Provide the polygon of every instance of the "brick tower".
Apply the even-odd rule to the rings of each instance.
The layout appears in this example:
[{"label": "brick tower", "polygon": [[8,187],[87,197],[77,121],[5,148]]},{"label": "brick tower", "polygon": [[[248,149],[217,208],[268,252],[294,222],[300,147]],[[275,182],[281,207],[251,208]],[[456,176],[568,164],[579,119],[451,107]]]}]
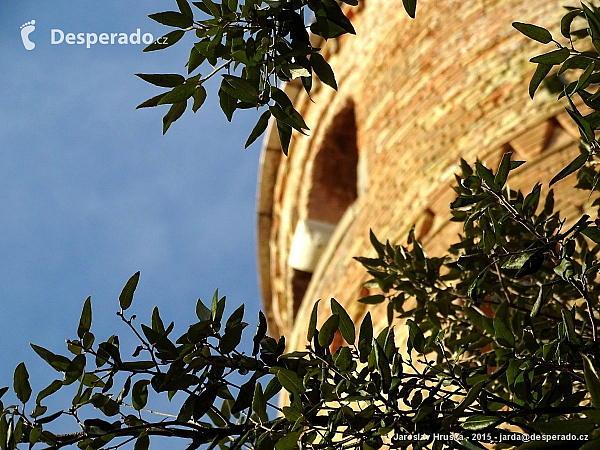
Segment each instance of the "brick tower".
[{"label": "brick tower", "polygon": [[[559,23],[564,11],[560,1],[504,0],[420,0],[416,20],[408,18],[399,1],[363,0],[360,6],[346,10],[358,34],[322,42],[323,53],[336,73],[338,92],[316,82],[311,102],[297,83],[287,84],[286,91],[311,129],[309,137],[294,134],[288,158],[282,155],[276,130],[269,131],[264,143],[258,191],[258,238],[260,278],[264,305],[272,335],[286,335],[291,349],[303,347],[309,315],[315,300],[335,297],[357,321],[365,312],[365,306],[355,300],[369,293],[362,285],[369,277],[353,256],[372,256],[368,229],[382,239],[401,244],[413,223],[428,252],[438,257],[460,230],[449,220],[449,204],[454,198],[451,186],[461,157],[472,163],[477,158],[495,169],[504,151],[514,151],[514,158],[528,161],[508,182],[523,189],[531,189],[536,180],[547,181],[575,157],[580,135],[555,95],[541,88],[532,102],[528,95],[527,86],[535,67],[528,59],[550,49],[525,38],[510,25],[513,21],[539,24],[559,36]],[[587,208],[592,203],[572,189],[574,176],[562,181],[556,194],[556,206],[568,216]],[[385,306],[371,309],[375,321],[385,325]]]}]

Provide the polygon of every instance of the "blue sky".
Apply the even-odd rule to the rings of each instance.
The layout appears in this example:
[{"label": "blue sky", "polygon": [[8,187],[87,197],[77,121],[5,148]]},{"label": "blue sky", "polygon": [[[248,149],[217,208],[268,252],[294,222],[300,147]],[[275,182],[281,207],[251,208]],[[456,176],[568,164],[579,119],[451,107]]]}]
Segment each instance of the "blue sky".
[{"label": "blue sky", "polygon": [[[0,9],[0,49],[2,98],[0,102],[0,290],[0,386],[12,384],[13,369],[21,360],[27,363],[35,391],[49,383],[55,373],[48,371],[27,344],[31,341],[57,352],[64,350],[64,338],[74,338],[83,301],[91,294],[94,314],[92,329],[99,339],[114,333],[127,335],[116,315],[119,294],[127,279],[138,270],[142,271],[132,310],[148,321],[153,306],[158,304],[165,322],[175,321],[183,332],[193,319],[196,298],[209,300],[215,287],[228,297],[230,310],[244,301],[251,324],[247,332],[253,331],[259,304],[255,249],[255,196],[260,142],[245,151],[243,145],[258,116],[257,111],[236,111],[233,124],[228,123],[219,109],[216,93],[218,77],[208,86],[209,100],[196,115],[189,111],[163,137],[161,119],[166,107],[135,111],[135,105],[163,91],[135,77],[133,73],[182,73],[194,38],[187,36],[175,46],[159,52],[142,53],[143,45],[51,45],[51,28],[67,32],[151,32],[157,38],[169,30],[146,17],[150,13],[177,9],[175,0],[148,0],[141,2],[70,0],[2,2]],[[32,20],[37,21],[30,37],[37,47],[29,52],[23,47],[20,26]]]}]

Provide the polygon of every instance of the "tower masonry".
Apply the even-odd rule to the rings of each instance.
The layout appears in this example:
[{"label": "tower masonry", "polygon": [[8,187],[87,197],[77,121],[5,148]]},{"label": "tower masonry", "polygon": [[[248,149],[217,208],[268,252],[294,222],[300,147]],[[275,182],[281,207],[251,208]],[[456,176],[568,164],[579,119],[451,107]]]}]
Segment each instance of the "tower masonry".
[{"label": "tower masonry", "polygon": [[[454,199],[453,185],[461,157],[472,164],[477,159],[495,170],[504,152],[513,151],[513,159],[528,161],[509,180],[510,186],[529,191],[537,180],[548,181],[578,154],[579,132],[554,94],[541,87],[532,101],[528,94],[528,83],[536,67],[528,59],[552,48],[527,39],[510,25],[515,21],[542,25],[558,37],[564,2],[521,0],[420,0],[416,18],[410,19],[397,1],[361,0],[360,5],[344,9],[356,29],[356,36],[347,35],[318,44],[336,74],[338,92],[316,81],[310,100],[296,79],[284,88],[310,128],[309,136],[293,135],[288,157],[283,156],[275,128],[271,127],[263,146],[258,192],[258,258],[263,302],[272,336],[286,335],[289,351],[303,347],[310,313],[316,300],[323,299],[319,325],[328,314],[329,297],[335,297],[358,322],[369,307],[375,323],[386,325],[386,305],[366,306],[356,300],[370,293],[362,284],[370,278],[353,256],[374,256],[369,240],[369,228],[383,241],[403,244],[413,224],[429,255],[440,256],[461,230],[450,219],[449,203]],[[562,180],[556,193],[556,207],[568,217],[590,208],[591,201],[573,188],[575,176]]]}]

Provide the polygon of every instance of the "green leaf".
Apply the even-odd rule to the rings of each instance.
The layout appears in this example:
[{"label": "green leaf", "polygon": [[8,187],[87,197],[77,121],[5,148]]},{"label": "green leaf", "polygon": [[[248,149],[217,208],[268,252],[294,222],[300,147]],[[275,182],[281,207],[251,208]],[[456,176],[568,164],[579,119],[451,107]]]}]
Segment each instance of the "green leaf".
[{"label": "green leaf", "polygon": [[588,82],[595,68],[595,65],[592,61],[587,67],[578,79],[577,84],[573,92],[577,92],[578,90],[586,88],[589,84]]},{"label": "green leaf", "polygon": [[282,388],[282,386],[280,382],[277,377],[273,377],[269,382],[266,387],[264,391],[264,395],[266,400],[268,401],[269,400],[280,392]]},{"label": "green leaf", "polygon": [[517,22],[513,22],[512,26],[526,36],[532,39],[542,43],[546,44],[552,41],[552,37],[551,33],[547,30],[541,27],[535,25]]},{"label": "green leaf", "polygon": [[229,86],[225,80],[223,80],[220,88],[218,93],[220,101],[220,105],[222,110],[227,118],[230,123],[234,112],[235,112],[237,105],[236,99],[231,96],[227,91],[227,86]]},{"label": "green leaf", "polygon": [[241,323],[235,325],[227,328],[221,339],[219,343],[219,348],[222,353],[229,353],[233,351],[239,344],[242,336],[243,326]]},{"label": "green leaf", "polygon": [[194,22],[192,17],[173,11],[169,11],[165,12],[157,13],[147,16],[155,21],[164,25],[182,28],[188,28],[193,26]]},{"label": "green leaf", "polygon": [[152,329],[161,335],[165,333],[164,323],[163,322],[160,316],[159,310],[157,306],[154,306],[152,313],[151,319],[151,323]]},{"label": "green leaf", "polygon": [[131,395],[132,400],[132,404],[135,409],[139,411],[146,406],[148,397],[148,384],[150,384],[150,380],[145,379],[136,381],[133,386]]},{"label": "green leaf", "polygon": [[337,90],[337,85],[333,71],[330,66],[323,57],[320,53],[315,53],[311,55],[310,60],[311,65],[314,71],[322,82],[333,88],[335,90]]},{"label": "green leaf", "polygon": [[302,419],[303,417],[302,413],[296,409],[292,407],[283,407],[283,413],[286,419],[291,422],[296,422]]},{"label": "green leaf", "polygon": [[469,286],[467,291],[467,295],[476,303],[478,299],[478,288],[484,280],[486,275],[487,275],[488,269],[486,268],[479,273],[473,280]]},{"label": "green leaf", "polygon": [[[221,15],[221,11],[219,7],[219,6],[212,2],[212,0],[202,0],[202,2],[206,7],[211,14],[216,18],[220,17]],[[199,2],[194,2],[195,6],[199,6],[195,4]]]},{"label": "green leaf", "polygon": [[218,290],[216,290],[213,295],[211,303],[212,320],[217,323],[220,323],[222,318],[225,307],[225,296],[219,299],[218,294]]},{"label": "green leaf", "polygon": [[542,82],[551,70],[553,66],[550,64],[538,64],[535,72],[530,81],[529,86],[529,94],[532,100],[534,97],[535,93],[539,87]]},{"label": "green leaf", "polygon": [[333,298],[331,298],[331,309],[333,313],[339,315],[339,326],[342,336],[348,344],[353,345],[355,341],[355,327],[353,322],[349,315],[343,307]]},{"label": "green leaf", "polygon": [[569,165],[564,168],[550,181],[549,186],[551,186],[579,169],[585,164],[589,156],[588,152],[585,152],[576,157]]},{"label": "green leaf", "polygon": [[138,283],[140,275],[139,271],[134,274],[134,275],[130,277],[123,289],[119,297],[120,306],[123,311],[127,310],[131,305],[133,299],[134,293]]},{"label": "green leaf", "polygon": [[339,325],[339,316],[336,314],[332,314],[323,325],[319,333],[318,340],[320,347],[327,347],[331,345],[333,341],[335,333],[338,329]]},{"label": "green leaf", "polygon": [[256,332],[253,338],[253,350],[252,355],[255,356],[259,353],[260,345],[261,340],[265,337],[267,330],[267,323],[265,315],[259,310],[259,319]]},{"label": "green leaf", "polygon": [[500,317],[495,317],[493,320],[493,324],[495,333],[495,337],[497,342],[506,347],[514,348],[515,344],[515,337],[504,322]]},{"label": "green leaf", "polygon": [[159,101],[158,105],[167,104],[172,104],[186,101],[188,99],[193,95],[197,87],[198,76],[188,79],[185,84],[182,84],[174,88],[169,92]]},{"label": "green leaf", "polygon": [[584,375],[587,389],[590,394],[592,401],[592,403],[596,409],[600,409],[600,379],[594,365],[587,355],[581,354],[583,362],[584,370]]},{"label": "green leaf", "polygon": [[166,95],[166,93],[162,93],[145,101],[137,106],[136,105],[136,109],[146,108],[151,107],[155,107],[157,106],[159,101]]},{"label": "green leaf", "polygon": [[470,417],[462,424],[462,428],[466,430],[476,431],[484,429],[494,425],[499,422],[498,418],[491,416],[479,415],[475,415]]},{"label": "green leaf", "polygon": [[570,110],[567,108],[566,110],[569,115],[573,121],[577,124],[580,134],[582,138],[585,142],[590,143],[593,141],[595,136],[594,131],[591,126],[587,119],[580,115],[578,111],[574,110]]},{"label": "green leaf", "polygon": [[283,387],[288,391],[295,394],[304,393],[305,389],[302,383],[302,381],[295,372],[285,368],[275,367],[270,370],[275,373],[277,378]]},{"label": "green leaf", "polygon": [[245,306],[246,305],[242,304],[230,315],[226,322],[226,328],[228,328],[241,323],[243,319],[244,312]]},{"label": "green leaf", "polygon": [[173,122],[177,120],[182,116],[185,111],[187,107],[187,101],[182,101],[184,102],[174,103],[167,113],[163,118],[163,136],[167,132]]},{"label": "green leaf", "polygon": [[277,119],[276,124],[279,138],[283,153],[287,156],[288,154],[292,131],[292,127],[281,121]]},{"label": "green leaf", "polygon": [[476,163],[476,170],[477,174],[486,184],[492,191],[496,192],[500,191],[494,181],[495,178],[492,171],[486,167],[478,161]]},{"label": "green leaf", "polygon": [[558,265],[554,268],[554,272],[566,281],[569,281],[573,275],[574,270],[573,263],[569,258],[563,258]]},{"label": "green leaf", "polygon": [[178,7],[182,14],[189,17],[193,19],[193,12],[187,0],[176,0],[177,2]]},{"label": "green leaf", "polygon": [[227,84],[221,86],[225,86],[229,85],[232,89],[227,91],[229,94],[238,99],[244,102],[249,103],[256,103],[258,100],[258,89],[252,84],[246,80],[242,78],[230,75],[222,75]]},{"label": "green leaf", "polygon": [[533,250],[531,251],[526,251],[512,256],[507,260],[500,266],[504,269],[516,270],[520,270],[523,266],[538,250]]},{"label": "green leaf", "polygon": [[544,250],[540,249],[533,253],[530,257],[525,260],[523,264],[520,268],[515,275],[515,278],[520,278],[527,275],[530,275],[538,271],[542,266],[544,262]]},{"label": "green leaf", "polygon": [[390,364],[385,352],[377,341],[375,341],[375,359],[377,367],[381,376],[382,389],[384,393],[388,393],[390,388],[392,379],[391,374]]},{"label": "green leaf", "polygon": [[202,392],[197,398],[194,405],[193,413],[193,417],[197,420],[204,416],[211,408],[215,402],[217,395],[217,389],[214,388],[214,385],[209,385],[207,389]]},{"label": "green leaf", "polygon": [[245,148],[247,148],[262,135],[268,126],[268,122],[271,116],[271,111],[267,110],[260,116],[256,124],[247,140],[245,144]]},{"label": "green leaf", "polygon": [[196,314],[199,320],[202,321],[206,321],[211,320],[212,316],[212,314],[211,310],[206,307],[201,300],[202,299],[198,299],[196,305]]},{"label": "green leaf", "polygon": [[[324,8],[316,11],[317,21],[321,21],[321,24],[325,18],[329,21],[327,27],[330,31],[335,28],[341,28],[339,35],[346,33],[356,34],[355,30],[349,19],[345,15],[342,11],[339,4],[333,0],[321,0],[322,7]],[[323,9],[325,14],[323,14]]]},{"label": "green leaf", "polygon": [[530,62],[534,63],[543,64],[553,65],[562,64],[570,55],[570,50],[564,46],[563,48],[549,52],[545,54],[540,55],[530,59]]},{"label": "green leaf", "polygon": [[58,380],[54,380],[51,384],[38,393],[38,394],[36,398],[36,404],[40,404],[43,399],[51,395],[59,390],[63,385],[62,381]]},{"label": "green leaf", "polygon": [[423,333],[419,327],[412,319],[408,319],[407,324],[409,328],[409,333],[408,342],[409,352],[413,348],[419,353],[425,353],[425,339]]},{"label": "green leaf", "polygon": [[385,301],[385,296],[381,294],[375,294],[377,295],[372,295],[365,297],[362,298],[358,300],[360,303],[369,304],[377,304],[381,303]]},{"label": "green leaf", "polygon": [[[101,343],[98,346],[99,349],[98,354],[99,356],[103,352],[106,357],[111,357],[116,363],[121,363],[121,359],[119,349],[116,345],[112,343],[109,338],[109,341]],[[142,329],[144,326],[142,323]]]},{"label": "green leaf", "polygon": [[56,370],[62,372],[66,372],[71,362],[69,359],[61,355],[57,355],[46,349],[42,347],[38,346],[34,344],[30,344],[33,350],[45,361],[52,367]]},{"label": "green leaf", "polygon": [[578,16],[582,14],[582,10],[578,8],[568,12],[561,20],[561,33],[565,38],[570,39],[571,37],[571,25],[574,19]]},{"label": "green leaf", "polygon": [[[142,432],[137,438],[137,439],[134,445],[134,450],[147,450],[149,447],[150,442],[149,437],[145,432]],[[177,0],[180,1],[182,0]]]},{"label": "green leaf", "polygon": [[[131,376],[128,376],[123,386],[116,399],[116,402],[120,404],[122,403],[124,399],[128,396],[131,388]],[[93,405],[93,400],[92,403]]]},{"label": "green leaf", "polygon": [[593,11],[588,6],[583,3],[581,3],[582,8],[586,18],[588,22],[589,28],[590,33],[593,40],[597,40],[600,36],[600,19],[597,18]]},{"label": "green leaf", "polygon": [[267,402],[264,395],[261,384],[260,383],[256,383],[252,404],[252,409],[257,415],[262,422],[268,422],[267,406]]},{"label": "green leaf", "polygon": [[369,237],[371,244],[374,248],[379,256],[380,257],[384,257],[385,255],[385,251],[384,247],[378,240],[372,229],[370,229],[369,236]]},{"label": "green leaf", "polygon": [[14,382],[13,387],[18,399],[23,403],[26,403],[29,399],[31,395],[32,391],[29,381],[29,375],[26,368],[24,363],[22,361],[16,368],[14,374]]},{"label": "green leaf", "polygon": [[360,328],[358,346],[360,358],[360,362],[364,363],[368,361],[369,354],[370,354],[372,349],[373,335],[373,327],[372,320],[370,312],[367,312],[364,318]]},{"label": "green leaf", "polygon": [[175,87],[184,83],[185,79],[182,75],[176,74],[134,74],[145,81],[157,86],[164,87]]},{"label": "green leaf", "polygon": [[206,89],[205,89],[203,85],[198,85],[194,91],[193,94],[193,102],[192,111],[195,113],[202,106],[206,99],[207,95]]},{"label": "green leaf", "polygon": [[240,387],[237,397],[233,406],[231,409],[231,413],[234,414],[238,413],[250,407],[253,402],[256,382],[255,378],[251,378],[251,379]]},{"label": "green leaf", "polygon": [[186,63],[187,69],[187,73],[190,74],[196,69],[205,61],[206,57],[198,51],[198,50],[195,46],[191,48],[190,53],[187,64]]},{"label": "green leaf", "polygon": [[77,334],[80,339],[83,339],[84,335],[90,331],[92,320],[91,297],[88,296],[84,303],[84,304],[80,318]]},{"label": "green leaf", "polygon": [[180,30],[175,30],[159,38],[154,42],[149,45],[143,49],[143,52],[155,51],[164,49],[173,45],[181,39],[184,35],[186,31]]},{"label": "green leaf", "polygon": [[72,383],[76,380],[81,377],[85,370],[86,358],[84,354],[81,354],[76,356],[70,364],[66,371],[64,379],[63,384],[68,385]]},{"label": "green leaf", "polygon": [[278,123],[284,123],[305,135],[304,128],[305,125],[303,120],[299,114],[292,117],[285,112],[278,104],[276,104],[269,107],[269,110],[273,116],[274,116]]},{"label": "green leaf", "polygon": [[309,323],[307,333],[307,340],[309,343],[312,342],[314,336],[316,331],[318,315],[318,305],[320,301],[321,300],[317,300],[313,306],[313,307],[309,321]]},{"label": "green leaf", "polygon": [[496,184],[500,190],[505,184],[508,177],[510,171],[511,161],[512,152],[506,152],[503,156],[497,172],[494,179],[495,184]]},{"label": "green leaf", "polygon": [[86,433],[92,436],[101,436],[110,432],[114,430],[114,426],[110,423],[101,419],[88,419],[84,421],[84,428]]},{"label": "green leaf", "polygon": [[600,243],[600,228],[596,226],[588,226],[588,227],[584,229],[581,233],[592,240],[593,241],[597,243]]},{"label": "green leaf", "polygon": [[453,411],[453,415],[457,417],[461,415],[466,409],[468,407],[475,402],[484,388],[487,383],[487,380],[481,380],[474,384],[469,390],[467,394],[459,404],[455,407]]},{"label": "green leaf", "polygon": [[538,291],[538,295],[530,313],[530,317],[536,317],[544,301],[548,296],[551,291],[551,287],[546,285],[542,285]]},{"label": "green leaf", "polygon": [[417,0],[401,0],[403,1],[403,5],[406,11],[410,17],[414,19],[416,14],[416,12]]},{"label": "green leaf", "polygon": [[275,444],[275,450],[291,450],[295,449],[299,441],[300,436],[302,433],[301,431],[292,432],[287,434],[282,438]]},{"label": "green leaf", "polygon": [[538,182],[533,188],[531,193],[527,195],[523,201],[523,211],[526,215],[531,216],[536,212],[539,202],[541,191],[541,184]]},{"label": "green leaf", "polygon": [[355,364],[354,359],[352,352],[349,347],[344,346],[339,348],[339,349],[334,356],[334,361],[336,366],[343,375],[352,369],[354,364]]},{"label": "green leaf", "polygon": [[576,345],[581,345],[582,341],[576,330],[573,317],[575,313],[574,309],[570,311],[561,310],[562,317],[564,326],[566,330],[567,336],[568,341]]}]

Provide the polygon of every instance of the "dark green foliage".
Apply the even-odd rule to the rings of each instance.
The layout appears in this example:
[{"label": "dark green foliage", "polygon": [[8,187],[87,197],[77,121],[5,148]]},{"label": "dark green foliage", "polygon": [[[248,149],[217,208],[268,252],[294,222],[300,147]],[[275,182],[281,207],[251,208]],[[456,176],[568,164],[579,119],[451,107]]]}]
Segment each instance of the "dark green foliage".
[{"label": "dark green foliage", "polygon": [[[190,4],[185,0],[177,0],[178,11],[168,11],[149,15],[150,18],[164,25],[180,28],[167,34],[148,46],[145,51],[161,50],[175,44],[185,33],[194,34],[196,39],[187,62],[187,73],[190,74],[206,62],[212,65],[207,76],[198,75],[186,80],[183,76],[174,74],[137,75],[143,79],[158,86],[174,88],[171,93],[161,97],[154,97],[138,107],[151,107],[163,104],[185,102],[194,95],[194,112],[201,106],[206,96],[206,90],[200,88],[206,80],[224,71],[224,79],[219,90],[221,108],[230,122],[236,109],[269,107],[278,122],[283,149],[287,154],[292,127],[302,132],[308,129],[299,114],[290,112],[270,93],[279,81],[288,81],[301,76],[308,93],[313,69],[324,83],[335,87],[335,78],[331,69],[311,43],[305,25],[304,14],[315,14],[316,20],[311,27],[312,32],[326,39],[346,33],[355,33],[352,25],[342,12],[337,2],[330,0],[291,2],[248,2],[241,4],[229,0],[218,3],[208,0],[192,3],[200,12],[195,19]],[[164,119],[163,133],[183,114],[185,108],[180,105],[168,112]],[[264,132],[269,115],[264,113],[247,141],[247,147]],[[284,110],[272,110],[278,105]]]},{"label": "dark green foliage", "polygon": [[137,286],[139,280],[140,272],[136,272],[128,281],[121,293],[119,299],[120,306],[122,311],[127,310],[130,306],[132,302],[134,293]]},{"label": "dark green foliage", "polygon": [[409,15],[411,18],[415,18],[416,13],[417,1],[418,0],[403,0],[403,5],[406,11]]},{"label": "dark green foliage", "polygon": [[[597,299],[600,293],[597,275],[600,264],[598,257],[600,234],[585,214],[568,229],[554,208],[552,190],[545,199],[539,182],[528,195],[505,188],[508,175],[522,164],[513,164],[507,152],[496,172],[477,162],[475,170],[462,161],[462,176],[457,177],[457,198],[452,205],[454,219],[463,223],[463,234],[445,258],[428,258],[411,231],[407,246],[384,245],[371,232],[371,241],[376,258],[357,258],[374,278],[366,284],[379,286],[385,298],[399,317],[408,318],[408,367],[417,373],[419,389],[425,389],[427,376],[434,376],[464,393],[460,403],[450,402],[446,411],[441,394],[434,416],[442,420],[436,429],[463,434],[484,429],[489,437],[497,435],[500,425],[510,424],[526,432],[533,429],[549,434],[568,434],[569,427],[562,427],[563,420],[581,424],[586,440],[573,447],[590,449],[600,445],[600,417],[595,414],[600,398],[600,379],[597,373],[599,351]],[[585,153],[559,173],[553,183],[584,167],[590,155]],[[381,372],[382,390],[386,393],[388,376],[380,361],[384,353],[381,349],[369,363]],[[410,406],[420,405],[413,422],[432,413],[420,396]],[[587,182],[582,177],[579,188],[592,190],[595,185],[588,180],[596,175],[587,173]],[[411,360],[414,352],[422,355],[419,369]],[[372,303],[371,296],[362,301]]]},{"label": "dark green foliage", "polygon": [[[234,0],[191,2],[196,9],[197,18],[187,0],[177,0],[178,11],[168,11],[151,14],[150,18],[164,25],[177,28],[153,42],[144,51],[160,50],[174,45],[187,33],[195,38],[186,64],[188,76],[209,63],[208,74],[187,78],[177,74],[136,74],[141,78],[154,85],[173,88],[169,93],[156,96],[140,104],[138,108],[154,107],[164,104],[174,104],[163,118],[163,134],[184,112],[187,101],[193,97],[194,103],[192,110],[196,112],[203,104],[207,94],[203,84],[215,75],[221,74],[223,79],[218,92],[221,109],[230,122],[236,109],[268,109],[261,116],[246,143],[246,148],[263,134],[271,117],[275,118],[283,152],[287,155],[293,129],[304,134],[308,129],[301,116],[292,106],[286,94],[277,88],[278,82],[288,82],[300,77],[307,94],[311,91],[313,72],[324,83],[337,90],[337,84],[332,69],[319,52],[320,47],[314,47],[307,31],[306,17],[315,17],[309,31],[326,40],[348,33],[355,34],[353,26],[342,10],[339,2],[332,0],[256,1],[238,2]],[[403,0],[405,10],[414,19],[417,0]],[[347,5],[358,6],[358,0],[346,0]]]},{"label": "dark green foliage", "polygon": [[546,44],[552,41],[552,35],[545,29],[541,27],[535,25],[522,23],[518,22],[514,22],[512,26],[528,37],[542,43]]}]

